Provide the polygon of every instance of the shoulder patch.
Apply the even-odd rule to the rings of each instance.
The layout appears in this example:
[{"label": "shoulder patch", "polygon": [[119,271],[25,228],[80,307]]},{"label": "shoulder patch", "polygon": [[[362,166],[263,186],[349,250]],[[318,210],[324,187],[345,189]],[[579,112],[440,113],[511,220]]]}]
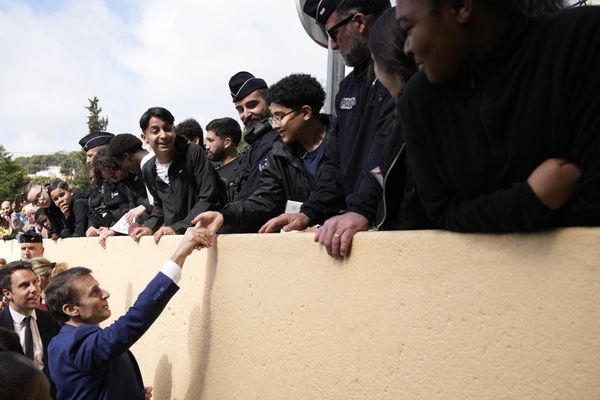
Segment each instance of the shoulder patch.
[{"label": "shoulder patch", "polygon": [[260,161],[258,165],[259,171],[261,171],[269,165],[268,158],[264,158],[264,159]]}]

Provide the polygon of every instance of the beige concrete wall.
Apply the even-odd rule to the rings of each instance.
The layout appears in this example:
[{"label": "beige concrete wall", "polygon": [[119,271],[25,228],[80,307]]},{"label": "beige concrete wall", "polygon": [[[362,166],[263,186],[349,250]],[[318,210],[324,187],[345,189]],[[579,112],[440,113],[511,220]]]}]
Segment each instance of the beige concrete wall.
[{"label": "beige concrete wall", "polygon": [[[335,262],[312,241],[311,234],[233,235],[219,238],[217,247],[195,254],[185,266],[181,289],[150,331],[133,348],[147,384],[155,385],[154,399],[535,399],[600,399],[600,230],[596,229],[571,229],[533,235],[461,235],[436,231],[359,234],[349,261]],[[114,317],[122,313],[169,255],[179,238],[166,236],[158,247],[147,238],[138,246],[126,238],[109,238],[108,249],[103,251],[93,239],[74,239],[46,244],[48,257],[91,267],[99,281],[110,291]],[[1,243],[0,256],[9,254],[12,245]]]}]

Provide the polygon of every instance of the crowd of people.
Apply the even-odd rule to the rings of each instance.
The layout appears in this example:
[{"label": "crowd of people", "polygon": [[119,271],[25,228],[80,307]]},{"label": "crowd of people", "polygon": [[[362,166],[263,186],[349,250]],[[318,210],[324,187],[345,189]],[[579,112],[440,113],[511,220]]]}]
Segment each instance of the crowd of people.
[{"label": "crowd of people", "polygon": [[[332,48],[340,53],[346,65],[354,69],[340,83],[333,116],[321,113],[326,94],[317,79],[301,72],[289,75],[272,85],[244,70],[232,76],[228,86],[244,129],[232,118],[217,118],[206,125],[206,138],[199,123],[189,118],[178,124],[170,111],[160,106],[145,110],[139,121],[141,135],[92,132],[79,142],[86,153],[92,188],[87,194],[70,188],[65,181],[30,185],[24,189],[25,206],[5,200],[1,206],[5,240],[19,239],[26,268],[31,257],[43,257],[42,238],[97,237],[104,247],[110,235],[129,235],[133,240],[152,235],[157,244],[163,235],[185,234],[164,284],[169,287],[187,255],[194,249],[210,246],[216,234],[315,230],[315,239],[335,258],[347,258],[354,233],[367,230],[442,229],[460,232],[529,232],[557,227],[600,225],[600,159],[595,155],[600,146],[600,115],[595,111],[600,52],[596,51],[600,28],[600,10],[593,6],[564,9],[563,1],[545,0],[512,1],[508,0],[399,0],[393,9],[388,0],[307,0],[303,11],[326,29]],[[119,326],[100,329],[97,325],[111,314],[83,315],[77,292],[104,306],[107,296],[87,270],[69,269],[48,285],[45,298],[52,316],[63,325],[64,336],[42,349],[51,355],[41,363],[58,389],[58,398],[97,398],[97,394],[111,392],[107,383],[115,379],[119,368],[131,368],[131,358],[123,359],[131,342],[112,343],[109,339],[118,334]],[[135,340],[146,330],[166,303],[155,308],[140,294],[142,314],[124,316],[124,324],[137,324]],[[150,395],[136,375],[132,377],[139,385],[128,388],[140,398]],[[10,306],[14,280],[3,279],[2,288]],[[88,282],[78,291],[63,289],[80,281]],[[101,350],[95,347],[97,336],[107,339]],[[100,366],[111,372],[101,377],[93,371]],[[242,153],[237,149],[243,138],[248,147]],[[34,272],[24,280],[30,283],[36,279]],[[115,357],[98,357],[96,352]]]}]

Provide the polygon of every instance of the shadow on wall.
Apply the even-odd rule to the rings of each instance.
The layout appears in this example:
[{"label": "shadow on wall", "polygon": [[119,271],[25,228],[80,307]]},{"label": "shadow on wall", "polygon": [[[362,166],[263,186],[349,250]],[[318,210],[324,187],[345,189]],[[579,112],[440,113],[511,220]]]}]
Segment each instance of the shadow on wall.
[{"label": "shadow on wall", "polygon": [[[155,372],[154,381],[154,385],[153,394],[152,398],[156,400],[170,400],[172,392],[172,364],[170,363],[167,355],[163,354],[158,364]],[[160,385],[155,384],[160,381]]]},{"label": "shadow on wall", "polygon": [[188,350],[191,364],[190,366],[191,378],[184,400],[197,400],[202,398],[204,389],[205,379],[209,358],[211,338],[212,338],[210,301],[212,288],[215,277],[218,260],[218,246],[213,246],[208,251],[206,267],[206,276],[201,307],[194,306],[191,313],[188,338],[200,338],[199,344],[190,339],[188,342]]}]

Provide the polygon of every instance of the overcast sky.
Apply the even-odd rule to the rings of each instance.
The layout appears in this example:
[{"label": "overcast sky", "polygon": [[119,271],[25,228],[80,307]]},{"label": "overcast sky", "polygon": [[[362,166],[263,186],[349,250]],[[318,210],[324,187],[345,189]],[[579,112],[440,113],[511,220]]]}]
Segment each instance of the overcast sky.
[{"label": "overcast sky", "polygon": [[139,133],[138,120],[142,113],[151,106],[163,106],[169,109],[178,121],[191,117],[196,118],[204,127],[210,119],[226,116],[237,118],[227,84],[231,75],[241,70],[247,70],[264,79],[270,84],[293,72],[309,72],[325,85],[327,51],[312,41],[304,31],[297,15],[295,0],[214,1],[176,0],[0,0],[0,143],[15,156],[81,149],[77,141],[88,132],[86,123],[88,98],[98,96],[105,116],[109,118],[108,130],[114,133]]}]

